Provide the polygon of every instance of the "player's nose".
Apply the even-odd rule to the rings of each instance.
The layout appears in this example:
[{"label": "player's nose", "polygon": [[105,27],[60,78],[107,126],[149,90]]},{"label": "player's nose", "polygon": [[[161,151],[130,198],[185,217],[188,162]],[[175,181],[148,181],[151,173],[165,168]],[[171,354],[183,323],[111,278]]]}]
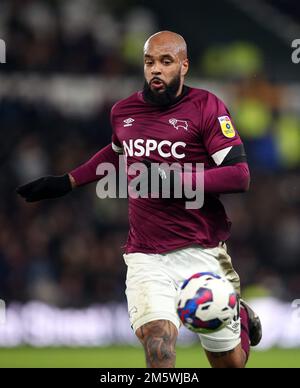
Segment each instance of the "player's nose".
[{"label": "player's nose", "polygon": [[161,74],[161,68],[158,66],[160,65],[154,64],[151,70],[151,74],[153,75],[157,75]]}]

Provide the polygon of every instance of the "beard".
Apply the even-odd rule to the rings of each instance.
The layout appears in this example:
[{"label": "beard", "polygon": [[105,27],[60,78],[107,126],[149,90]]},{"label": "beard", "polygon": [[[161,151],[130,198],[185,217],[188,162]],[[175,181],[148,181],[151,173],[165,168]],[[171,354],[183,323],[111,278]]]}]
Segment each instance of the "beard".
[{"label": "beard", "polygon": [[152,90],[150,85],[145,79],[143,90],[143,95],[146,101],[147,101],[154,105],[163,106],[168,106],[173,104],[177,100],[178,96],[176,96],[180,87],[181,80],[180,73],[173,78],[169,84],[167,84],[158,77],[152,77],[155,79],[159,79],[164,85],[164,91]]}]

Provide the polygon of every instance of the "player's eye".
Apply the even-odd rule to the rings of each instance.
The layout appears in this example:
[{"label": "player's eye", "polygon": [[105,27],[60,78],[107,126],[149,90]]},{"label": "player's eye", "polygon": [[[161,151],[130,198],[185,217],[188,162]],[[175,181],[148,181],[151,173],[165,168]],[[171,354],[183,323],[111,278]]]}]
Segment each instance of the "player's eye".
[{"label": "player's eye", "polygon": [[165,59],[164,61],[163,59],[163,64],[165,65],[169,65],[173,62],[170,60]]},{"label": "player's eye", "polygon": [[149,60],[146,60],[145,62],[145,66],[146,64],[148,66],[153,64],[153,61]]}]

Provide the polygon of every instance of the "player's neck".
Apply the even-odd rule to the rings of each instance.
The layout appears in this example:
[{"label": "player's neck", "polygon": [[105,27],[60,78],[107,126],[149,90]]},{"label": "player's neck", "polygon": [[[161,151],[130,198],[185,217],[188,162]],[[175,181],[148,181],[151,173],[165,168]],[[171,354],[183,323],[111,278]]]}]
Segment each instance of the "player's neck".
[{"label": "player's neck", "polygon": [[176,95],[176,98],[180,96],[181,96],[182,92],[183,92],[184,84],[180,85],[180,86]]},{"label": "player's neck", "polygon": [[188,93],[189,89],[189,87],[183,84],[181,87],[181,89],[176,96],[174,100],[171,104],[172,105],[173,105],[179,101]]}]

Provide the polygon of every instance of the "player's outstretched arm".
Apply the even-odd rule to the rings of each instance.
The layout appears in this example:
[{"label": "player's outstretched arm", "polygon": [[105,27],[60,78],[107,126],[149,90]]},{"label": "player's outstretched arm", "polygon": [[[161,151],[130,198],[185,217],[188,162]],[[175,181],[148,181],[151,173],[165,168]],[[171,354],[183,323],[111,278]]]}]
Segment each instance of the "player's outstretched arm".
[{"label": "player's outstretched arm", "polygon": [[110,144],[105,147],[99,151],[86,162],[73,170],[69,174],[72,178],[73,182],[73,186],[81,186],[100,180],[103,176],[97,174],[97,167],[102,163],[111,163],[115,168],[117,172],[119,168],[119,154],[112,149],[112,144]]},{"label": "player's outstretched arm", "polygon": [[72,189],[78,186],[82,186],[98,180],[102,178],[101,176],[97,175],[97,169],[98,165],[105,162],[108,163],[112,163],[118,170],[119,164],[118,154],[112,149],[111,143],[99,151],[90,159],[87,162],[73,170],[69,173],[61,176],[45,176],[17,188],[17,193],[28,202],[35,202],[46,199],[51,199],[61,197],[72,191]]}]

